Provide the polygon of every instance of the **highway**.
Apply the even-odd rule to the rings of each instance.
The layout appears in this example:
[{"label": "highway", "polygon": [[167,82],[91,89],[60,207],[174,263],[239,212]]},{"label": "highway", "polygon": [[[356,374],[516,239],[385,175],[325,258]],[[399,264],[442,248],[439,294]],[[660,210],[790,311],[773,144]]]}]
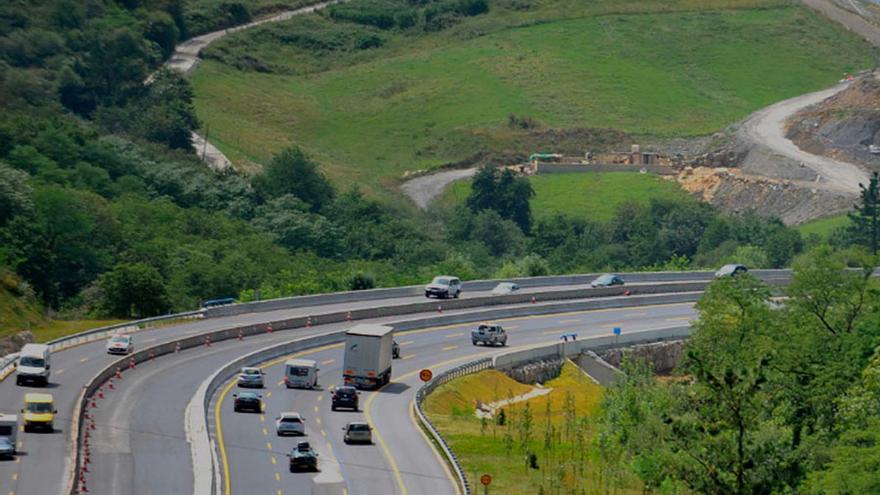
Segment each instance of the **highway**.
[{"label": "highway", "polygon": [[[320,362],[319,390],[288,390],[283,385],[283,358],[266,364],[267,388],[262,392],[265,410],[263,414],[232,412],[232,395],[237,389],[233,381],[222,388],[213,404],[211,416],[215,418],[214,437],[219,442],[220,431],[225,454],[224,472],[228,471],[229,493],[245,495],[253,493],[310,494],[310,473],[288,473],[286,455],[300,438],[294,437],[276,437],[273,420],[281,411],[296,411],[306,416],[307,438],[319,452],[322,463],[339,463],[350,495],[383,494],[454,494],[455,489],[442,463],[422,436],[410,413],[410,406],[420,382],[416,373],[423,368],[429,368],[436,373],[473,359],[529,345],[557,342],[561,333],[575,331],[582,337],[610,334],[613,327],[619,326],[626,332],[685,326],[695,315],[691,304],[676,304],[632,309],[604,310],[502,320],[509,333],[509,348],[489,348],[471,345],[469,333],[474,324],[452,325],[400,334],[397,338],[402,350],[402,358],[394,361],[393,382],[378,392],[362,392],[360,413],[344,411],[331,412],[328,388],[341,379],[342,346],[338,345],[297,353]],[[368,420],[375,428],[374,446],[344,445],[341,427],[351,420]]]},{"label": "highway", "polygon": [[[114,391],[105,390],[107,396],[94,413],[96,428],[92,434],[90,472],[86,479],[92,493],[186,493],[192,485],[191,464],[183,426],[183,412],[189,398],[204,379],[224,364],[249,351],[299,336],[347,326],[341,324],[318,326],[251,337],[244,342],[233,341],[215,344],[209,349],[187,350],[178,355],[158,358],[155,363],[144,363],[135,370],[125,372],[122,382],[116,383]],[[66,481],[60,475],[46,476],[47,468],[58,474],[71,456],[69,439],[70,415],[81,388],[101,369],[119,358],[104,353],[104,342],[94,342],[54,353],[51,384],[48,389],[15,386],[14,376],[0,382],[0,412],[14,413],[21,407],[23,394],[29,391],[48,391],[54,395],[58,412],[55,434],[19,433],[21,455],[14,461],[0,461],[0,495],[61,493]],[[369,301],[257,313],[204,320],[137,332],[134,338],[135,346],[139,348],[208,331],[325,312],[342,311],[379,305],[387,306],[425,301],[424,297],[415,296],[379,301]],[[411,366],[424,366],[422,361],[411,358],[399,362],[395,373],[405,372]],[[340,371],[330,364],[322,370],[322,379]],[[462,298],[484,296],[485,292],[464,292]],[[443,312],[451,315],[469,310]],[[401,317],[374,320],[382,322]],[[377,406],[384,400],[373,400]],[[538,293],[549,288],[537,288]],[[268,450],[264,442],[261,450]]]}]

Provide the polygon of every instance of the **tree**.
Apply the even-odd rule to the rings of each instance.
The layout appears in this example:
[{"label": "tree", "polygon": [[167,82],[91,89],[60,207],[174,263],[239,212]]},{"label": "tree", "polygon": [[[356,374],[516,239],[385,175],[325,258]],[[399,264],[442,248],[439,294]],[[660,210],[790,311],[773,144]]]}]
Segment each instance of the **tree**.
[{"label": "tree", "polygon": [[475,213],[487,210],[495,210],[502,218],[511,220],[517,224],[522,231],[526,233],[530,231],[532,219],[530,205],[530,200],[534,192],[527,178],[516,176],[509,168],[500,172],[496,169],[489,167],[483,167],[476,174],[472,182],[471,192],[465,203],[468,208]]},{"label": "tree", "polygon": [[855,210],[847,215],[852,222],[849,232],[856,243],[868,247],[875,256],[878,250],[878,242],[880,242],[880,174],[874,171],[867,186],[859,183],[861,202],[854,206]]},{"label": "tree", "polygon": [[2,226],[14,216],[30,210],[32,207],[32,189],[28,183],[28,174],[14,169],[0,162],[0,226]]},{"label": "tree", "polygon": [[102,308],[107,315],[123,318],[141,318],[159,315],[168,311],[171,307],[165,284],[159,272],[153,267],[144,263],[137,263],[127,264],[118,264],[111,270],[100,277],[98,284],[102,292]]},{"label": "tree", "polygon": [[317,164],[308,157],[299,147],[293,146],[285,149],[275,156],[259,175],[254,177],[253,184],[255,188],[265,200],[291,194],[308,204],[312,211],[318,211],[330,204],[336,194],[329,181],[320,171]]}]

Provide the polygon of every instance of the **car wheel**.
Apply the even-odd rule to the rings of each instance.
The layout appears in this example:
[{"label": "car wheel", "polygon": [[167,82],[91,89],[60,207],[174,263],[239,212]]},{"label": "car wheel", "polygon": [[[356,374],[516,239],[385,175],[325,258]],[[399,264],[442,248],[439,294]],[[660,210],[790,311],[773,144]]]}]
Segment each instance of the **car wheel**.
[{"label": "car wheel", "polygon": [[332,405],[331,407],[331,411],[336,411],[337,409],[335,405]]},{"label": "car wheel", "polygon": [[16,385],[18,385],[20,386],[22,382],[21,377],[18,377],[17,375],[16,380]]},{"label": "car wheel", "polygon": [[430,299],[431,298],[431,294],[428,292],[426,292],[425,295],[425,297]]},{"label": "car wheel", "polygon": [[473,346],[477,346],[477,342],[476,340],[472,340],[472,344]]},{"label": "car wheel", "polygon": [[460,291],[458,291],[454,294],[454,298],[457,299],[458,299],[460,295]]}]

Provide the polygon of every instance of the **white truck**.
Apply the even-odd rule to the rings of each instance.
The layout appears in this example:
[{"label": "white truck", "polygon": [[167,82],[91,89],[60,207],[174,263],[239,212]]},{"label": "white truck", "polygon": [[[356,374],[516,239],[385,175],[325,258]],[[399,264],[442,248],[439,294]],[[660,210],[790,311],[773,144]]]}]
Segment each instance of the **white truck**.
[{"label": "white truck", "polygon": [[345,384],[367,389],[376,389],[390,382],[392,366],[393,328],[389,326],[370,324],[359,324],[348,330],[346,334],[343,368],[343,380]]}]

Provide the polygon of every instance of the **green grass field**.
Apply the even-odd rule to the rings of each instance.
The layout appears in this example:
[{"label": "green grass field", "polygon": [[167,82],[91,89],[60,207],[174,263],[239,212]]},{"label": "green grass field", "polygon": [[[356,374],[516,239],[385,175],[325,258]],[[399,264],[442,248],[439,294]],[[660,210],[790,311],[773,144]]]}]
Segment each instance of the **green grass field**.
[{"label": "green grass field", "polygon": [[32,331],[36,342],[46,342],[67,335],[95,328],[120,323],[124,320],[61,320],[49,318],[37,303],[29,302],[23,298],[15,296],[4,288],[0,287],[0,338],[25,330]]},{"label": "green grass field", "polygon": [[[619,10],[630,14],[560,19],[558,11],[530,26],[506,27],[516,15],[505,11],[467,20],[453,31],[414,38],[400,35],[367,59],[346,59],[348,64],[309,74],[289,75],[243,72],[209,59],[193,75],[197,112],[222,150],[235,161],[262,163],[291,141],[300,144],[318,158],[328,175],[342,187],[357,183],[373,194],[391,195],[404,171],[428,168],[465,158],[480,150],[506,149],[517,140],[505,123],[510,114],[531,117],[552,128],[608,127],[635,134],[692,136],[713,132],[772,102],[832,84],[844,72],[872,65],[872,51],[865,42],[802,7],[790,7],[639,14],[639,9],[657,10],[658,2],[622,2]],[[259,52],[259,33],[243,33],[223,42],[255,47]],[[725,5],[741,7],[743,2],[712,2],[712,9]],[[702,9],[700,2],[682,2],[682,8]],[[511,149],[526,154],[535,149]],[[559,6],[571,2],[543,2]],[[275,47],[280,54],[291,48]],[[552,152],[552,142],[542,147]]]},{"label": "green grass field", "polygon": [[[635,172],[613,172],[611,173],[573,173],[537,175],[529,178],[536,195],[531,202],[533,213],[536,219],[558,214],[595,221],[605,221],[612,217],[617,206],[622,202],[631,201],[647,203],[653,198],[663,198],[698,201],[693,199],[674,182],[652,175]],[[449,207],[463,202],[470,193],[470,180],[453,183],[439,200],[443,206]]]},{"label": "green grass field", "polygon": [[[575,414],[586,419],[595,411],[601,397],[602,389],[587,377],[573,364],[565,364],[561,376],[544,384],[553,390],[548,394],[528,401],[533,418],[533,434],[530,449],[538,455],[538,463],[549,471],[525,469],[523,459],[516,449],[508,456],[504,443],[505,429],[517,426],[497,426],[490,423],[484,427],[474,415],[474,405],[477,400],[487,403],[526,393],[533,387],[517,383],[502,373],[491,370],[461,378],[440,387],[426,399],[425,408],[427,415],[443,435],[458,458],[463,468],[474,484],[482,473],[493,475],[492,492],[508,495],[535,495],[543,481],[545,490],[549,488],[549,479],[554,476],[549,468],[571,451],[573,447],[560,440],[556,442],[557,448],[552,455],[542,447],[548,422],[559,435],[564,429],[564,405],[567,394],[573,394]],[[603,493],[604,488],[599,480],[599,468],[588,452],[590,432],[588,427],[583,426],[587,445],[583,449],[586,459],[585,471],[582,479],[567,478],[568,482],[589,493]],[[525,401],[506,409],[507,418],[522,417]],[[622,495],[642,493],[635,480],[630,480],[630,489],[617,489],[613,492]],[[548,401],[550,405],[549,423],[546,412]]]},{"label": "green grass field", "polygon": [[845,227],[849,225],[850,221],[845,213],[844,215],[833,216],[812,221],[797,227],[801,234],[807,236],[805,235],[815,234],[822,238],[827,239],[834,230],[841,227]]}]

